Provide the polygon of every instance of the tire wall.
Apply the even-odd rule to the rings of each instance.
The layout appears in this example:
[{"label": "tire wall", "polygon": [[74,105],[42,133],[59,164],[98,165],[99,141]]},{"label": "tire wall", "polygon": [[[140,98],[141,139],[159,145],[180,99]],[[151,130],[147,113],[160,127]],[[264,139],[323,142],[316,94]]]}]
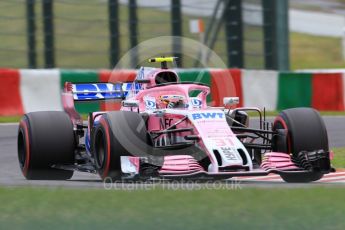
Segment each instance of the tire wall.
[{"label": "tire wall", "polygon": [[[282,72],[263,70],[219,69],[178,69],[177,71],[182,81],[193,81],[205,83],[211,86],[211,94],[207,99],[210,106],[222,106],[223,97],[236,96],[240,97],[240,106],[255,106],[261,108],[266,107],[267,110],[280,110],[295,107],[311,107],[323,111],[344,111],[345,97],[345,70],[319,71],[289,72]],[[0,116],[6,116],[21,115],[27,112],[49,110],[62,110],[61,91],[65,82],[101,82],[134,81],[136,70],[75,70],[53,69],[49,70],[43,69],[0,69]],[[109,102],[93,102],[76,104],[77,110],[81,113],[103,110],[116,110],[120,107],[119,103]]]}]

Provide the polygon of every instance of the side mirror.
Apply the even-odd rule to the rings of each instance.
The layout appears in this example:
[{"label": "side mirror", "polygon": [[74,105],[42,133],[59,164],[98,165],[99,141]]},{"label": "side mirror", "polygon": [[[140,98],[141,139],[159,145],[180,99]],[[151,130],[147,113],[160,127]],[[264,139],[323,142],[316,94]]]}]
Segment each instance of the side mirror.
[{"label": "side mirror", "polygon": [[239,97],[224,97],[223,100],[223,104],[226,105],[234,105],[239,104]]},{"label": "side mirror", "polygon": [[125,100],[123,101],[122,102],[122,106],[125,107],[139,107],[139,101],[137,100]]}]

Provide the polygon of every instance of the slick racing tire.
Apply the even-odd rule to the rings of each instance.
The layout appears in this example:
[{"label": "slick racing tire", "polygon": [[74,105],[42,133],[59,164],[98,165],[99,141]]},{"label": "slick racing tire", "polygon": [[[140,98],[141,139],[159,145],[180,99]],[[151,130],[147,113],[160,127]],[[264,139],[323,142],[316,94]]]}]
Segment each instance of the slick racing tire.
[{"label": "slick racing tire", "polygon": [[73,171],[57,169],[50,167],[53,165],[69,165],[74,164],[74,158],[75,140],[73,128],[73,124],[66,113],[58,111],[47,111],[45,112],[34,112],[25,114],[19,124],[17,144],[18,150],[18,156],[20,168],[25,178],[29,180],[64,180],[69,179],[73,176]]},{"label": "slick racing tire", "polygon": [[143,118],[138,113],[127,111],[117,111],[115,112],[109,112],[102,115],[98,123],[94,129],[92,140],[93,156],[94,156],[96,168],[101,178],[107,182],[114,182],[121,179],[121,156],[130,156],[137,155],[141,153],[148,153],[150,146],[150,139]]},{"label": "slick racing tire", "polygon": [[[276,118],[273,126],[273,130],[285,130],[286,132],[285,140],[279,142],[282,142],[277,144],[278,139],[273,139],[272,146],[273,144],[273,151],[290,153],[294,156],[302,151],[308,151],[323,150],[327,152],[329,151],[328,138],[326,128],[323,120],[316,110],[309,108],[294,108],[282,111]],[[312,172],[299,175],[281,175],[282,179],[287,182],[291,182],[300,183],[316,181],[323,177],[323,173],[319,172]]]}]

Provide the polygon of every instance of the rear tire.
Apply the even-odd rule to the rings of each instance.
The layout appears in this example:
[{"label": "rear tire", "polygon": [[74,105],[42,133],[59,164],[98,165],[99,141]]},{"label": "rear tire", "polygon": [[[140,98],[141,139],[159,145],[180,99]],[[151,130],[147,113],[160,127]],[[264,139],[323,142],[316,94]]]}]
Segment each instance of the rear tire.
[{"label": "rear tire", "polygon": [[[316,110],[309,108],[295,108],[291,109],[288,109],[281,112],[274,121],[273,130],[282,129],[287,131],[286,141],[285,139],[282,143],[273,143],[273,151],[282,152],[295,155],[302,151],[309,151],[320,150],[329,151],[327,132],[324,122],[319,114]],[[312,172],[302,175],[281,175],[282,179],[287,182],[302,183],[315,181],[320,179],[323,177],[323,173],[319,172]]]},{"label": "rear tire", "polygon": [[126,111],[108,112],[102,116],[99,121],[99,124],[95,127],[92,140],[93,152],[96,167],[99,174],[102,179],[108,182],[114,182],[117,180],[121,180],[121,163],[120,156],[131,156],[149,152],[150,141],[143,118],[138,113]]},{"label": "rear tire", "polygon": [[18,156],[20,168],[25,178],[29,180],[64,180],[69,179],[73,176],[73,171],[62,170],[53,168],[50,166],[57,164],[74,164],[74,159],[75,139],[73,129],[73,124],[66,113],[58,111],[49,111],[47,112],[33,112],[24,115],[19,125],[17,146],[18,148]]}]

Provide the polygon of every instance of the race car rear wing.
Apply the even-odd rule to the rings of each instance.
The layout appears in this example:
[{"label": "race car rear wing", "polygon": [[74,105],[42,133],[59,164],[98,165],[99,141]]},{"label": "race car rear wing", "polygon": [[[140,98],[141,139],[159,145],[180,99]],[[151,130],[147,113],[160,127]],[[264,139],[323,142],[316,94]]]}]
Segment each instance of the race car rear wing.
[{"label": "race car rear wing", "polygon": [[75,102],[83,102],[105,100],[119,100],[121,101],[125,99],[127,95],[131,92],[137,92],[141,89],[141,85],[137,82],[117,83],[77,83],[65,82],[64,89],[62,95],[62,101],[64,110],[70,117],[74,125],[82,125],[83,123],[82,119],[80,115],[75,108]]},{"label": "race car rear wing", "polygon": [[[65,88],[65,92],[69,92],[72,93],[74,101],[85,101],[108,100],[123,100],[128,94],[132,90],[133,83],[131,82],[129,83],[66,83]],[[136,84],[136,90],[139,90]]]}]

